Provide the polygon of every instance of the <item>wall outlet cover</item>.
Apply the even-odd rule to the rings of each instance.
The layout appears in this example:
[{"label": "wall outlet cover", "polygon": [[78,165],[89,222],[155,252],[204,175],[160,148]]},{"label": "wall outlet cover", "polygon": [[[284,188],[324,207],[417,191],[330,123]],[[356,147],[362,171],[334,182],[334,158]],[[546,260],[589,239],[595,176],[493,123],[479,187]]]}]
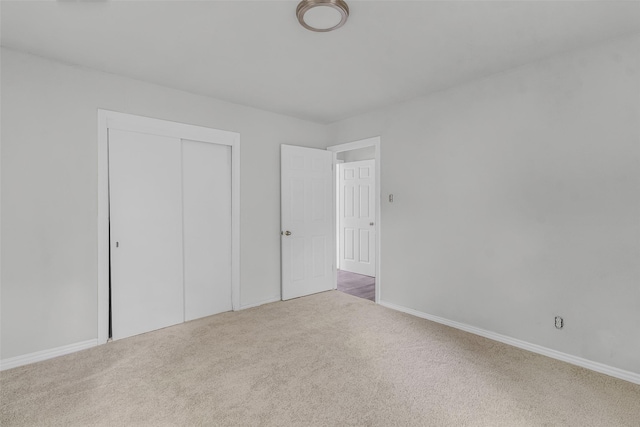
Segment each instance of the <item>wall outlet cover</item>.
[{"label": "wall outlet cover", "polygon": [[562,317],[558,316],[556,316],[555,319],[555,327],[558,329],[562,329],[563,327],[564,322]]}]

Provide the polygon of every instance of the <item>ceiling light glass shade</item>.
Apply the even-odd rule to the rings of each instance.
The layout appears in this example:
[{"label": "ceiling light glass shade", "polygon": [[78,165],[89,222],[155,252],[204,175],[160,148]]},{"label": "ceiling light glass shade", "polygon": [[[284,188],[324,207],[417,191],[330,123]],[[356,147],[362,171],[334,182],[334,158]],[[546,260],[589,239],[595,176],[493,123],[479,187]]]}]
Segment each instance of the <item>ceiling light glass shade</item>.
[{"label": "ceiling light glass shade", "polygon": [[301,25],[309,30],[317,32],[327,32],[341,27],[346,21],[349,15],[349,9],[345,1],[341,0],[303,0],[297,5],[296,15]]}]

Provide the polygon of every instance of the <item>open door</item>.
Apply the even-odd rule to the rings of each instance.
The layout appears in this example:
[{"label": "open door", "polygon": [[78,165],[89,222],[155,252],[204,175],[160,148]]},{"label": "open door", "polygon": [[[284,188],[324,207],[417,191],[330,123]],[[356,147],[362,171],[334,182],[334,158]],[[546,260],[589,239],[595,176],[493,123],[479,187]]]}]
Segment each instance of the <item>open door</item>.
[{"label": "open door", "polygon": [[334,289],[333,263],[335,256],[334,250],[333,205],[333,153],[328,151],[287,145],[281,145],[281,219],[282,299],[285,300]]}]

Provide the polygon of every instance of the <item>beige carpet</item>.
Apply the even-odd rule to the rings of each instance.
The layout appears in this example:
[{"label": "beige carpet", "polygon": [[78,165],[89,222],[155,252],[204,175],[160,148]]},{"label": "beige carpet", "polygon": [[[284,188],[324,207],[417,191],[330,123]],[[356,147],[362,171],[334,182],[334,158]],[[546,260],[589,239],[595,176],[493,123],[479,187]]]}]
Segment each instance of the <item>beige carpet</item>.
[{"label": "beige carpet", "polygon": [[388,309],[359,298],[334,291],[285,302],[279,302],[244,311],[218,315],[112,343],[59,358],[0,373],[0,423],[3,427],[16,425],[115,426],[121,425],[306,426],[640,426],[640,390],[639,386]]}]

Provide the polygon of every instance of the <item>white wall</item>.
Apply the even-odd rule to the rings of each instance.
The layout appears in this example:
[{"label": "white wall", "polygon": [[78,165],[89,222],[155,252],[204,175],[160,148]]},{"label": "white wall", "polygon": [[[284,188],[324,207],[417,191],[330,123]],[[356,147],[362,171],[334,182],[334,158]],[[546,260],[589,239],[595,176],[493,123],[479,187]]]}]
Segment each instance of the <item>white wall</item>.
[{"label": "white wall", "polygon": [[[635,36],[560,56],[331,125],[332,145],[380,134],[382,179],[382,300],[640,374],[640,37]],[[554,330],[554,315],[565,316],[565,329]],[[389,193],[396,195],[393,205],[386,201]]]},{"label": "white wall", "polygon": [[66,65],[2,48],[1,80],[2,90],[2,207],[1,358],[4,359],[97,338],[97,112],[99,108],[239,132],[241,136],[241,306],[280,297],[280,202],[279,147],[282,143],[308,146],[323,147],[327,140],[324,126],[117,76]]},{"label": "white wall", "polygon": [[[97,107],[112,110],[240,132],[242,148],[241,207],[241,304],[248,305],[280,296],[279,203],[279,145],[283,143],[320,147],[382,135],[382,300],[468,324],[640,374],[640,285],[640,37],[634,37],[563,55],[325,127],[303,121],[2,49],[1,99],[2,125],[2,212],[1,355],[3,359],[96,338],[97,276]],[[565,330],[553,329],[553,315],[565,316]],[[395,193],[395,203],[386,202],[388,193]]]},{"label": "white wall", "polygon": [[345,163],[358,161],[375,159],[375,146],[371,146],[367,147],[353,150],[345,151],[337,153],[337,159],[345,162]]}]

